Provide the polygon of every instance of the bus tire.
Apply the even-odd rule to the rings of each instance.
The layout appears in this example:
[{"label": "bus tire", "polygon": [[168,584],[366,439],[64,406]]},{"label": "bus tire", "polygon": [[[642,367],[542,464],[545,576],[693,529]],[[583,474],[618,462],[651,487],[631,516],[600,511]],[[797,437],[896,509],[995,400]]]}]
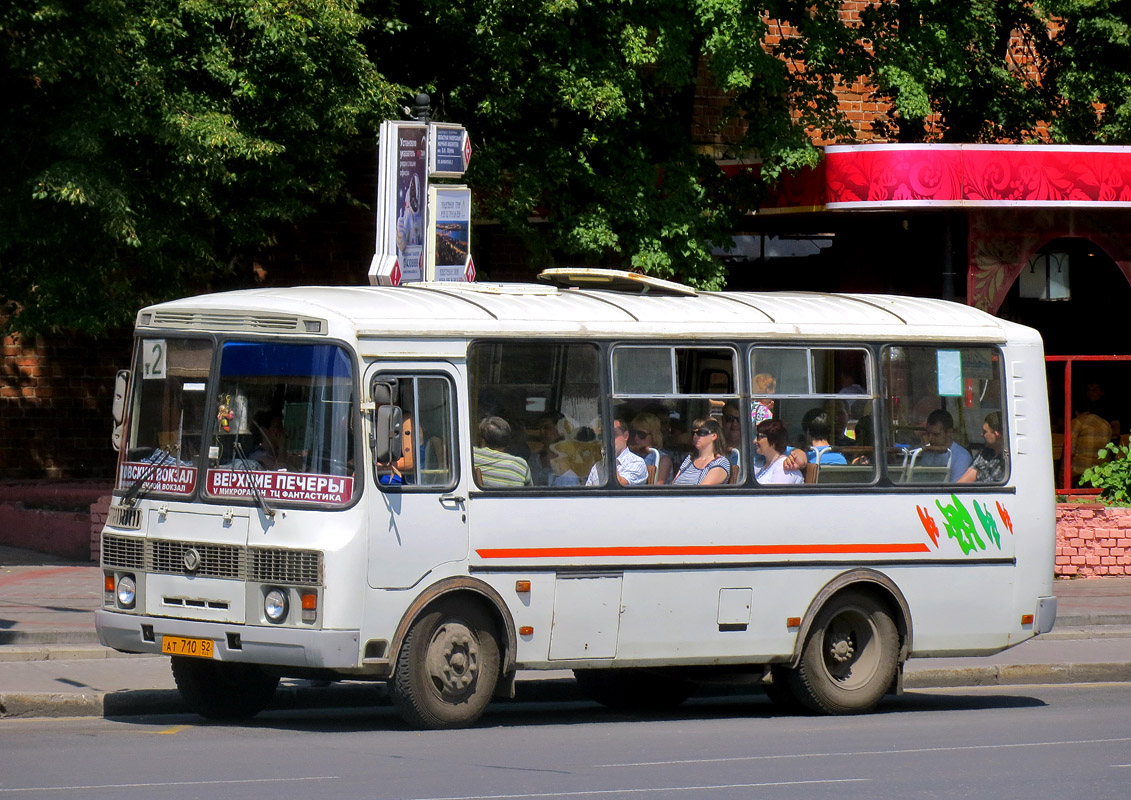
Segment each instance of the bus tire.
[{"label": "bus tire", "polygon": [[413,623],[400,649],[389,690],[395,708],[408,725],[420,729],[443,729],[465,727],[475,722],[485,709],[495,690],[500,671],[500,648],[497,627],[480,605],[443,598],[423,614]]},{"label": "bus tire", "polygon": [[661,711],[675,708],[687,700],[693,688],[688,681],[659,670],[637,669],[574,669],[574,676],[583,694],[597,703],[616,710],[627,711]]},{"label": "bus tire", "polygon": [[268,706],[273,698],[279,681],[279,677],[269,675],[256,665],[234,662],[226,662],[179,656],[172,656],[171,667],[175,682],[181,696],[189,710],[209,720],[239,720],[250,719]]},{"label": "bus tire", "polygon": [[799,701],[813,711],[826,714],[849,714],[867,712],[879,702],[893,682],[899,654],[899,635],[888,608],[869,594],[850,589],[831,598],[817,615],[806,639],[798,667],[789,672],[789,684]]}]

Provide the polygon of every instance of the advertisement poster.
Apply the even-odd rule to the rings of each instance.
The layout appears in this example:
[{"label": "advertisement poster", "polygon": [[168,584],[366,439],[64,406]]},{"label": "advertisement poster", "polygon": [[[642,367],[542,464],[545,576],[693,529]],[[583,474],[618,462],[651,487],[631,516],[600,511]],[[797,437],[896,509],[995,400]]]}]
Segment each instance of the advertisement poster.
[{"label": "advertisement poster", "polygon": [[430,123],[429,145],[429,174],[434,177],[449,178],[460,178],[467,169],[471,152],[470,140],[464,128],[460,125],[448,123]]},{"label": "advertisement poster", "polygon": [[352,499],[353,478],[349,477],[302,473],[208,469],[207,474],[207,491],[211,496],[248,498],[253,497],[251,479],[263,498],[268,501],[275,500],[325,503],[333,505],[345,505]]},{"label": "advertisement poster", "polygon": [[405,282],[422,280],[425,266],[424,230],[426,217],[427,167],[427,127],[414,123],[402,123],[386,121],[381,126],[378,182],[376,251],[369,270],[370,283],[376,285],[398,285]]},{"label": "advertisement poster", "polygon": [[395,234],[397,257],[401,273],[401,282],[419,281],[423,279],[425,206],[427,186],[426,139],[427,128],[423,126],[399,126],[397,134],[397,184]]},{"label": "advertisement poster", "polygon": [[430,235],[433,245],[429,254],[429,280],[468,282],[471,204],[471,193],[469,188],[462,186],[432,186],[430,190],[430,204],[433,214]]}]

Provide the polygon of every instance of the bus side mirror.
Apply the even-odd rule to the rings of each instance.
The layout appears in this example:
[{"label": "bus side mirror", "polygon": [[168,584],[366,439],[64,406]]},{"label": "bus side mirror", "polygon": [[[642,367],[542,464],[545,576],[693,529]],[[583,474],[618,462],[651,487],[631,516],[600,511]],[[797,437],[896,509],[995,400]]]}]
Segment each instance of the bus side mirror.
[{"label": "bus side mirror", "polygon": [[374,460],[377,465],[386,465],[400,459],[403,454],[403,413],[400,407],[393,405],[384,405],[377,408],[374,426]]},{"label": "bus side mirror", "polygon": [[113,425],[111,440],[114,451],[120,450],[123,433],[123,428],[126,398],[130,376],[130,370],[119,370],[115,377],[114,392],[111,410]]},{"label": "bus side mirror", "polygon": [[375,379],[371,385],[371,391],[375,408],[372,445],[374,462],[378,466],[391,464],[403,455],[403,413],[401,408],[396,405],[399,392],[399,382],[395,379]]}]

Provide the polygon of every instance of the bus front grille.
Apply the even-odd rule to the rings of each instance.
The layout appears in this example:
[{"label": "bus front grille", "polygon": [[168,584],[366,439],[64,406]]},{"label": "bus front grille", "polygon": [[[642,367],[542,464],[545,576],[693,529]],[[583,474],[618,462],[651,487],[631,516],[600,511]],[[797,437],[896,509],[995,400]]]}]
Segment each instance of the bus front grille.
[{"label": "bus front grille", "polygon": [[141,510],[135,507],[128,507],[114,504],[109,507],[107,522],[109,526],[125,529],[139,530],[141,526]]},{"label": "bus front grille", "polygon": [[137,570],[144,568],[145,560],[145,540],[141,538],[120,536],[108,534],[102,536],[101,547],[101,559],[104,567]]},{"label": "bus front grille", "polygon": [[102,537],[102,564],[108,568],[142,570],[173,575],[188,574],[197,576],[280,584],[315,586],[322,584],[323,554],[319,551],[295,550],[259,547],[247,548],[239,546],[186,541],[146,539],[108,534]]},{"label": "bus front grille", "polygon": [[[236,579],[242,579],[244,575],[244,549],[240,546],[150,539],[148,543],[147,569],[152,572],[171,574],[192,574],[197,576]],[[195,556],[191,555],[189,551],[195,551]]]},{"label": "bus front grille", "polygon": [[300,585],[320,585],[321,579],[322,553],[315,551],[305,551],[263,548],[251,548],[249,552],[248,569],[249,580],[265,583],[278,583]]}]

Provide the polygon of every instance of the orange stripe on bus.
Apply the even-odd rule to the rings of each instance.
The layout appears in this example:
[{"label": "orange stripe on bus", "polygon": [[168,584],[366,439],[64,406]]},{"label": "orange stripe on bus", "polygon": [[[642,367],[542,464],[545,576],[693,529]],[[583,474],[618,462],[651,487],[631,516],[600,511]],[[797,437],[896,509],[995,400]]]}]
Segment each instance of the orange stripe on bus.
[{"label": "orange stripe on bus", "polygon": [[828,554],[877,554],[930,552],[926,543],[879,543],[875,544],[842,544],[715,546],[670,546],[539,548],[515,548],[481,549],[475,551],[483,559],[520,558],[575,558],[671,556],[795,555]]}]

